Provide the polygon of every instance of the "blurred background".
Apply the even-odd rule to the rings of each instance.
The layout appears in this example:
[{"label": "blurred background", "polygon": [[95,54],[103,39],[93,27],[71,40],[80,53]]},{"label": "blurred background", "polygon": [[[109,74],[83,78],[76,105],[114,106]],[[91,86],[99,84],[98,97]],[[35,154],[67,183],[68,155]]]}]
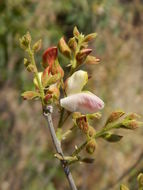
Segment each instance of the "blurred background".
[{"label": "blurred background", "polygon": [[[53,158],[54,149],[49,135],[45,126],[46,124],[41,114],[41,107],[39,102],[31,102],[23,101],[20,96],[21,92],[33,88],[32,83],[31,76],[25,71],[23,63],[24,54],[19,45],[19,37],[23,35],[27,30],[30,31],[34,40],[43,39],[43,46],[41,51],[37,56],[37,61],[40,62],[43,50],[51,45],[56,45],[60,37],[64,35],[67,38],[72,36],[72,30],[75,25],[85,34],[97,32],[99,37],[90,45],[94,50],[94,54],[101,59],[101,63],[96,66],[89,66],[87,69],[92,78],[89,82],[89,89],[104,100],[106,105],[103,114],[103,122],[111,111],[121,109],[127,112],[136,112],[142,115],[143,111],[143,6],[143,0],[55,0],[1,0],[0,3],[0,190],[59,190],[68,189],[68,185],[63,172],[57,160]],[[72,172],[79,190],[114,190],[119,189],[119,185],[122,181],[129,186],[131,190],[137,190],[136,176],[143,170],[143,127],[135,131],[120,131],[125,136],[118,144],[110,144],[102,140],[98,140],[98,148],[93,156],[95,160],[94,164],[75,164],[72,168]],[[70,138],[63,147],[65,152],[72,152],[74,144],[79,143],[80,137],[78,133],[76,136]],[[55,112],[53,118],[55,124],[58,113]],[[62,58],[64,67],[67,61]],[[68,128],[71,124],[67,121]]]}]

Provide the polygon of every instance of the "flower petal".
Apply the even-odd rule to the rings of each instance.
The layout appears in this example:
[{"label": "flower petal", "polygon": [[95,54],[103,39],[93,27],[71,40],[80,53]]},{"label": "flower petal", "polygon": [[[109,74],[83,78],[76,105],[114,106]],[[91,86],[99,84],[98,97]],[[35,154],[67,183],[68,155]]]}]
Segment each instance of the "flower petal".
[{"label": "flower petal", "polygon": [[76,71],[72,76],[67,79],[65,86],[65,90],[67,95],[69,96],[69,95],[81,92],[82,88],[84,87],[88,80],[88,76],[87,72],[80,70],[78,71]]},{"label": "flower petal", "polygon": [[57,47],[49,47],[51,48],[47,48],[43,54],[43,67],[46,68],[48,66],[51,68],[56,59],[58,54]]},{"label": "flower petal", "polygon": [[94,113],[103,108],[104,107],[104,103],[100,98],[95,95],[91,93],[87,93],[83,92],[84,93],[80,93],[69,96],[60,100],[60,102],[61,106],[68,110],[68,111],[73,112],[80,112],[84,114],[90,113]]}]

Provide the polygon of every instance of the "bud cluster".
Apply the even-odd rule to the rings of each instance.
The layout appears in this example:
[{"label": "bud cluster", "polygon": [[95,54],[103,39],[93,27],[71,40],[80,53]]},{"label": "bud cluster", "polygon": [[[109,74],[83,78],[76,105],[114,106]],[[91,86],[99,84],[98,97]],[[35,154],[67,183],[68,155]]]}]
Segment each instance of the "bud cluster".
[{"label": "bud cluster", "polygon": [[74,27],[73,33],[73,37],[71,37],[67,43],[63,37],[59,40],[58,46],[61,53],[61,54],[71,60],[69,65],[74,69],[80,65],[84,63],[89,64],[98,64],[100,60],[97,58],[93,56],[89,55],[92,51],[93,50],[88,48],[88,43],[96,38],[97,34],[96,33],[92,33],[88,35],[84,35],[78,31],[77,27]]}]

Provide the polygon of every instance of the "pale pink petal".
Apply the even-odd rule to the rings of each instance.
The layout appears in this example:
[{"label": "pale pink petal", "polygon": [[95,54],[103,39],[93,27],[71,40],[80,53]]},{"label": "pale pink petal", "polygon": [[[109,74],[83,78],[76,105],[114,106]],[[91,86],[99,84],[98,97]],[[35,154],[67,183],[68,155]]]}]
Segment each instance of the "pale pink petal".
[{"label": "pale pink petal", "polygon": [[97,112],[98,111],[104,107],[104,103],[100,98],[95,95],[91,93],[81,92],[83,93],[78,93],[64,98],[60,100],[60,102],[61,106],[65,108],[67,110],[71,112],[80,112],[84,114]]}]

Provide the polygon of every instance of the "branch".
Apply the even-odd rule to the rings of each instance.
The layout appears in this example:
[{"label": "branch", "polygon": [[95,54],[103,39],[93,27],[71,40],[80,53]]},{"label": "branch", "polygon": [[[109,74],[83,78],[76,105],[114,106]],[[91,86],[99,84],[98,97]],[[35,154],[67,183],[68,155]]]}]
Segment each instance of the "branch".
[{"label": "branch", "polygon": [[[57,138],[53,124],[52,120],[52,116],[51,116],[53,111],[53,107],[52,106],[48,106],[44,108],[43,113],[46,119],[48,124],[48,128],[49,128],[53,143],[55,147],[57,153],[60,154],[64,159],[64,155],[62,150],[60,141]],[[71,188],[71,190],[77,190],[76,186],[71,173],[69,168],[68,165],[67,161],[63,160],[61,160],[61,164],[64,170],[66,176],[68,180],[69,184]]]}]

